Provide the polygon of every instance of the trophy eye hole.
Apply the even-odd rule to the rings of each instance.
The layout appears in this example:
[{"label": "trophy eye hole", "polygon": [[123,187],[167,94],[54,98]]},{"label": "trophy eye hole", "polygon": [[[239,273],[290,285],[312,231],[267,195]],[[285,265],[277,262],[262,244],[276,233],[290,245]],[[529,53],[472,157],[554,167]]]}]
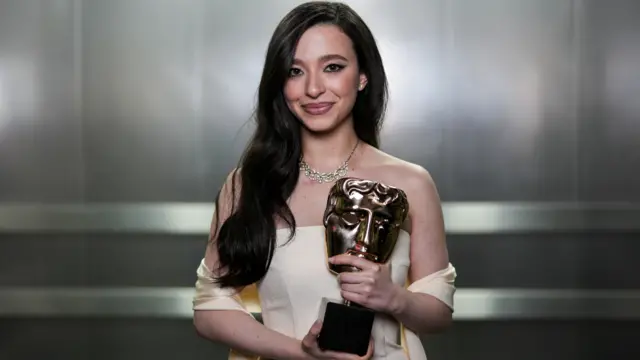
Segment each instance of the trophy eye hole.
[{"label": "trophy eye hole", "polygon": [[389,232],[390,228],[391,222],[389,218],[382,216],[378,216],[380,217],[376,217],[375,222],[377,229],[378,235],[380,236],[381,242],[385,242],[384,241]]},{"label": "trophy eye hole", "polygon": [[342,219],[345,224],[352,226],[358,224],[360,221],[358,214],[354,212],[346,212],[342,215]]}]

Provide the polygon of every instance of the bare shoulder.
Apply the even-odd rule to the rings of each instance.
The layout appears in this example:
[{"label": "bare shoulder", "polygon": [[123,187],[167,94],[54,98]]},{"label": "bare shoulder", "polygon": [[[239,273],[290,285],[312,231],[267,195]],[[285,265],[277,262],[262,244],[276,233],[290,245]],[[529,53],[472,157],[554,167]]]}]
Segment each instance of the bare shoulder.
[{"label": "bare shoulder", "polygon": [[240,168],[233,168],[227,175],[220,189],[216,205],[216,210],[220,212],[222,211],[231,209],[237,202],[239,195],[242,182],[242,176]]},{"label": "bare shoulder", "polygon": [[242,173],[241,172],[241,168],[237,167],[233,169],[227,174],[227,175],[224,182],[223,181],[222,190],[229,189],[232,187],[236,187],[240,186]]},{"label": "bare shoulder", "polygon": [[389,185],[400,188],[405,191],[410,198],[422,193],[423,197],[427,193],[437,192],[435,183],[430,173],[425,167],[399,158],[391,155],[380,150],[375,149],[372,155],[370,171],[374,173],[379,180]]}]

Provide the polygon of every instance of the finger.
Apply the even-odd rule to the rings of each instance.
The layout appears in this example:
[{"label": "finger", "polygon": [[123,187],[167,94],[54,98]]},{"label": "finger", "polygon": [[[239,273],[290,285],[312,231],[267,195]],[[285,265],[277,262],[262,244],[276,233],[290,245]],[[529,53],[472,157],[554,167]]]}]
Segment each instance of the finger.
[{"label": "finger", "polygon": [[352,354],[341,352],[334,351],[330,350],[322,350],[315,346],[309,353],[316,358],[322,359],[341,360],[359,360],[359,357]]},{"label": "finger", "polygon": [[302,341],[302,344],[307,350],[312,348],[317,345],[317,340],[318,334],[319,334],[322,327],[322,322],[318,319],[312,326],[309,331],[305,336]]},{"label": "finger", "polygon": [[333,360],[358,360],[362,359],[359,356],[352,354],[342,352],[338,352],[327,350],[326,351],[322,351],[320,357],[325,358]]},{"label": "finger", "polygon": [[320,320],[316,320],[310,329],[309,333],[313,335],[314,336],[318,336],[322,328],[322,321]]},{"label": "finger", "polygon": [[338,275],[338,279],[339,283],[343,284],[345,283],[349,284],[368,283],[373,283],[373,278],[372,280],[371,274],[360,272],[343,272]]},{"label": "finger", "polygon": [[346,300],[359,304],[363,306],[366,306],[367,302],[367,297],[362,294],[359,293],[342,290],[341,291],[341,296]]},{"label": "finger", "polygon": [[362,358],[363,359],[369,359],[372,357],[374,349],[374,341],[372,336],[369,343],[369,346],[367,352]]},{"label": "finger", "polygon": [[340,254],[330,258],[329,260],[332,264],[339,265],[348,265],[356,267],[364,271],[368,270],[375,271],[379,271],[380,267],[378,264],[360,257],[351,255],[344,254]]},{"label": "finger", "polygon": [[368,293],[368,288],[366,285],[358,284],[341,284],[341,290],[347,292],[359,294],[363,295],[367,293]]}]

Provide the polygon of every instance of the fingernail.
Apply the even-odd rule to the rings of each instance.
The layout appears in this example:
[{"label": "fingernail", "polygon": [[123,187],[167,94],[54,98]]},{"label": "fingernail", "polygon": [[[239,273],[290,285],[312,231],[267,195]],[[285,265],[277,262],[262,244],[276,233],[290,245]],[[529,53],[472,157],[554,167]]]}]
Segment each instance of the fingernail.
[{"label": "fingernail", "polygon": [[334,257],[331,257],[328,259],[329,263],[333,263],[334,261]]}]

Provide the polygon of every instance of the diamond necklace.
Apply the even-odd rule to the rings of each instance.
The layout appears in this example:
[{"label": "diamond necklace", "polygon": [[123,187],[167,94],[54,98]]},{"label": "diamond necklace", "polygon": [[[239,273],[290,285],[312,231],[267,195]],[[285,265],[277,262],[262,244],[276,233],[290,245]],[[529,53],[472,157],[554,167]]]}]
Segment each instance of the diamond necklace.
[{"label": "diamond necklace", "polygon": [[313,169],[302,159],[300,159],[300,171],[304,172],[305,176],[311,180],[320,183],[324,183],[333,182],[346,175],[348,168],[348,163],[353,155],[359,143],[359,138],[354,147],[348,157],[340,167],[335,170],[331,172],[322,173],[317,171]]}]

